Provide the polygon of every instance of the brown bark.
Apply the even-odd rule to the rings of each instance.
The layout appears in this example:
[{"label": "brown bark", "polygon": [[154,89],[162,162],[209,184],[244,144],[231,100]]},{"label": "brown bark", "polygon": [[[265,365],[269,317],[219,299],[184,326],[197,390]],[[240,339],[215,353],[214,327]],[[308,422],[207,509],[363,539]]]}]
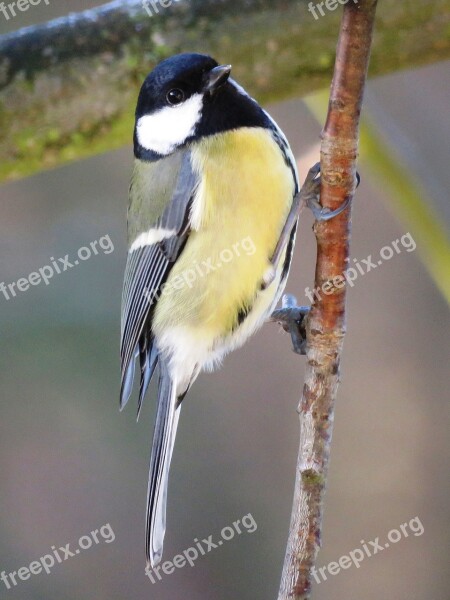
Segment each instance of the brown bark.
[{"label": "brown bark", "polygon": [[[304,600],[310,597],[314,566],[321,541],[324,494],[329,460],[335,402],[340,375],[340,361],[345,331],[345,308],[346,290],[343,284],[343,274],[348,265],[351,222],[351,203],[349,209],[327,222],[316,222],[314,229],[317,241],[317,258],[314,288],[319,291],[306,322],[307,340],[307,363],[304,387],[299,409],[301,430],[294,499],[289,536],[278,600]],[[377,0],[362,0],[357,4],[350,2],[344,6],[327,118],[322,136],[321,159],[321,204],[333,210],[354,194],[360,115],[369,59]]]}]

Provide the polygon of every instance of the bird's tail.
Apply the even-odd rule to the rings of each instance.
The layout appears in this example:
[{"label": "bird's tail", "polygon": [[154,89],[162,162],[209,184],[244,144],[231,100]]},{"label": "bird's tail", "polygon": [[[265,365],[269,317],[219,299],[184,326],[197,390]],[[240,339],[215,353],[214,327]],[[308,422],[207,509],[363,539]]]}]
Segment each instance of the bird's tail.
[{"label": "bird's tail", "polygon": [[147,502],[146,537],[146,551],[147,561],[153,568],[161,561],[166,523],[166,506],[169,470],[176,434],[180,410],[180,400],[177,396],[177,387],[169,372],[167,361],[160,356],[159,363],[159,382],[157,414],[154,432],[150,465]]}]

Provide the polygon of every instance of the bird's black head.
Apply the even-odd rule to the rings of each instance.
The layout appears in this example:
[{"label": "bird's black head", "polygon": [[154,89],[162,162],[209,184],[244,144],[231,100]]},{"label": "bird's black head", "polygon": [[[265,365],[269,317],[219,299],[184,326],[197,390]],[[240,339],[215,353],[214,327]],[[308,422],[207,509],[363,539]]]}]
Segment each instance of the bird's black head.
[{"label": "bird's black head", "polygon": [[268,126],[268,118],[256,102],[249,97],[230,77],[231,65],[219,66],[217,62],[209,56],[197,54],[179,54],[163,61],[148,75],[140,91],[136,111],[136,122],[134,134],[134,149],[136,157],[146,160],[156,160],[171,153],[191,142],[202,137],[241,127]]}]

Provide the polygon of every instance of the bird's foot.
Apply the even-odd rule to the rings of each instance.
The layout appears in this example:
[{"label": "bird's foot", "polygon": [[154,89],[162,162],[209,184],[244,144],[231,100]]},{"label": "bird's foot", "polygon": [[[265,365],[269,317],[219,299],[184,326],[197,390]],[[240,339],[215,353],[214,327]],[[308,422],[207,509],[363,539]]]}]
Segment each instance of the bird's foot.
[{"label": "bird's foot", "polygon": [[306,355],[306,336],[305,319],[310,311],[310,307],[297,306],[297,302],[295,297],[291,295],[284,295],[282,301],[282,307],[274,311],[271,316],[270,320],[281,324],[284,330],[290,333],[294,352],[301,355]]},{"label": "bird's foot", "polygon": [[[320,187],[321,183],[320,168],[320,163],[316,163],[309,171],[300,192],[300,202],[309,208],[317,221],[327,221],[341,214],[349,205],[350,201],[350,197],[347,197],[341,206],[332,211],[328,207],[323,207],[320,203]],[[356,174],[358,188],[360,181],[359,173]]]}]

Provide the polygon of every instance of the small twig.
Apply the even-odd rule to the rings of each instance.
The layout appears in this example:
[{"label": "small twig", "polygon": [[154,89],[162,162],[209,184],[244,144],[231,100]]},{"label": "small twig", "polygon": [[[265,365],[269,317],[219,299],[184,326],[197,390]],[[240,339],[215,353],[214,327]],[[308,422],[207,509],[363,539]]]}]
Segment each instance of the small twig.
[{"label": "small twig", "polygon": [[[343,277],[349,259],[350,213],[349,209],[330,221],[315,223],[314,230],[317,241],[317,258],[314,289],[319,290],[318,299],[305,320],[307,339],[307,364],[304,388],[299,408],[301,431],[294,497],[289,536],[278,600],[305,600],[310,598],[313,571],[321,540],[324,493],[329,460],[335,402],[339,380],[339,368],[345,330],[345,300],[346,292]],[[327,119],[322,136],[321,161],[321,204],[333,211],[348,198],[353,196],[356,182],[356,163],[358,144],[359,120],[370,52],[377,0],[360,0],[358,4],[351,3],[345,4],[341,26]],[[325,284],[327,293],[321,292]]]}]

